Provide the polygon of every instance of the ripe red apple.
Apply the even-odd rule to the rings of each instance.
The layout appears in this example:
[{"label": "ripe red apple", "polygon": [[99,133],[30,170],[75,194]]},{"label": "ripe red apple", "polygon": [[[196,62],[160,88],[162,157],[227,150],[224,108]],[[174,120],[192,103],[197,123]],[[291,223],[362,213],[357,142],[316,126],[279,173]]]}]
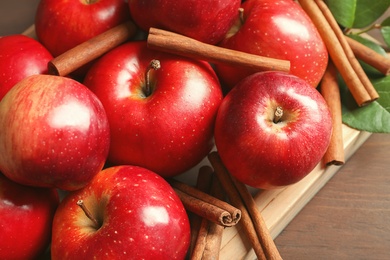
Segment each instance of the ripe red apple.
[{"label": "ripe red apple", "polygon": [[[39,40],[51,53],[55,57],[74,47],[79,44],[92,38],[125,21],[130,20],[130,15],[127,0],[41,0],[37,8],[35,19],[35,28],[36,34]],[[90,62],[74,72],[71,76],[82,78],[93,62]]]},{"label": "ripe red apple", "polygon": [[77,81],[64,77],[45,75],[34,75],[26,78],[15,85],[5,96],[0,103],[0,171],[9,178],[21,184],[43,187],[55,187],[65,190],[74,190],[83,187],[96,174],[102,169],[108,153],[109,145],[109,126],[106,114],[100,101],[89,89]]},{"label": "ripe red apple", "polygon": [[0,173],[0,238],[0,259],[39,259],[48,247],[51,239],[52,223],[55,211],[59,203],[59,197],[56,189],[51,189],[37,188],[20,185],[10,180]]},{"label": "ripe red apple", "polygon": [[179,1],[175,0],[157,0],[153,1],[129,0],[129,6],[131,15],[133,19],[143,30],[148,31],[150,27],[154,27],[173,31],[193,38],[206,43],[215,44],[222,40],[224,36],[232,25],[238,15],[238,11],[241,1],[239,0],[183,0]]},{"label": "ripe red apple", "polygon": [[[161,177],[155,173],[143,168],[135,166],[119,166],[107,168],[95,176],[93,180],[84,188],[75,192],[68,194],[61,203],[55,215],[53,223],[53,235],[51,249],[52,259],[89,259],[93,258],[102,259],[184,259],[189,246],[190,232],[188,216],[179,198],[170,185]],[[90,212],[91,218],[88,217],[78,204],[81,199],[84,207]]]},{"label": "ripe red apple", "polygon": [[[238,19],[235,24],[220,45],[224,47],[259,55],[291,61],[291,68],[290,73],[299,77],[307,81],[311,86],[316,87],[324,74],[328,60],[328,53],[325,45],[316,28],[310,19],[300,6],[295,2],[291,0],[247,0],[242,5],[243,12],[241,19]],[[224,65],[219,65],[215,68],[221,80],[229,90],[242,79],[254,72]]]},{"label": "ripe red apple", "polygon": [[[233,176],[245,184],[258,188],[268,189],[280,187],[292,184],[300,180],[312,171],[321,160],[329,144],[332,130],[332,120],[327,104],[319,92],[302,79],[290,74],[279,72],[259,72],[247,77],[229,92],[222,102],[216,119],[215,134],[215,143],[222,161]],[[280,111],[282,115],[278,118]]]},{"label": "ripe red apple", "polygon": [[[149,169],[165,177],[170,177],[181,173],[196,165],[206,156],[213,146],[213,130],[215,117],[222,98],[222,93],[218,79],[210,65],[206,62],[189,59],[147,49],[145,41],[127,43],[111,51],[97,61],[87,74],[84,82],[100,99],[107,113],[111,132],[111,144],[108,161],[114,165],[125,164],[138,165]],[[160,61],[161,68],[156,70],[149,70],[150,62],[155,59]],[[145,83],[149,77],[149,84]]]},{"label": "ripe red apple", "polygon": [[0,71],[1,69],[0,78],[0,101],[8,91],[18,82],[28,76],[38,74],[43,74],[47,72],[47,63],[53,58],[49,51],[38,41],[28,36],[16,34],[17,35],[9,35],[0,37]]}]

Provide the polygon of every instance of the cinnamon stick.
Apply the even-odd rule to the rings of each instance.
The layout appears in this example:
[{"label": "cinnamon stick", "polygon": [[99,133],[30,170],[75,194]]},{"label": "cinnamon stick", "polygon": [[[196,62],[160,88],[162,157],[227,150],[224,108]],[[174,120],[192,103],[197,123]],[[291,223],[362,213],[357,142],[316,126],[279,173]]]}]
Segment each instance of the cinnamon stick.
[{"label": "cinnamon stick", "polygon": [[[219,259],[219,254],[221,246],[222,238],[224,227],[215,223],[211,222],[207,219],[203,218],[196,233],[197,238],[195,244],[191,253],[191,260],[204,259]],[[197,188],[205,192],[207,192],[219,199],[224,200],[224,195],[216,177],[212,174],[212,168],[208,166],[204,166],[200,168],[198,176]]]},{"label": "cinnamon stick", "polygon": [[344,34],[340,28],[336,20],[330,10],[326,4],[323,0],[315,0],[318,6],[324,15],[337,37],[351,65],[371,98],[371,101],[378,100],[379,96],[376,90],[372,84],[370,80],[361,66],[350,46]]},{"label": "cinnamon stick", "polygon": [[[191,228],[191,241],[189,251],[189,255],[191,256],[195,250],[199,251],[200,246],[197,244],[201,243],[200,238],[199,240],[198,235],[202,236],[201,232],[203,219],[199,216],[190,212],[189,213]],[[196,183],[196,188],[204,192],[208,191],[211,185],[212,175],[212,171],[211,167],[207,166],[203,166],[199,168],[199,170],[198,175]]]},{"label": "cinnamon stick", "polygon": [[203,254],[207,244],[207,238],[208,234],[209,222],[207,219],[203,218],[201,221],[194,247],[190,259],[193,260],[201,260],[203,256]]},{"label": "cinnamon stick", "polygon": [[346,39],[348,43],[355,55],[357,59],[358,59],[370,65],[375,68],[381,73],[386,76],[390,74],[390,58],[388,57],[383,56],[365,45],[349,37],[345,36]]},{"label": "cinnamon stick", "polygon": [[272,70],[290,72],[290,63],[289,61],[260,56],[238,51],[204,43],[188,37],[175,33],[155,28],[150,28],[147,43],[149,48],[174,54],[207,61],[211,63],[223,63],[229,65],[242,67],[256,71]]},{"label": "cinnamon stick", "polygon": [[177,180],[172,179],[168,181],[174,189],[182,201],[185,208],[190,211],[200,216],[220,225],[227,227],[234,226],[240,221],[241,217],[241,211],[235,207],[224,201],[218,199],[191,186],[181,182]]},{"label": "cinnamon stick", "polygon": [[252,196],[246,186],[235,178],[229,174],[232,179],[234,184],[238,191],[249,213],[254,224],[255,230],[257,234],[260,239],[263,249],[267,259],[282,259],[271,236],[264,220]]},{"label": "cinnamon stick", "polygon": [[259,211],[253,199],[250,199],[251,195],[247,189],[239,186],[240,191],[238,190],[232,177],[223,164],[217,152],[212,152],[207,156],[214,169],[214,171],[232,204],[241,210],[242,216],[240,223],[242,224],[244,231],[249,240],[258,259],[282,259],[274,243],[272,238],[269,234],[269,231],[265,224]]},{"label": "cinnamon stick", "polygon": [[[190,249],[190,253],[191,259],[199,259],[203,253],[205,247],[207,234],[206,223],[208,224],[208,220],[205,219],[195,214],[194,214],[191,220],[191,236],[192,236]],[[212,178],[213,174],[212,172],[212,168],[208,166],[202,166],[199,170],[196,184],[196,188],[204,192],[209,192],[211,185]]]},{"label": "cinnamon stick", "polygon": [[126,22],[114,27],[101,34],[94,37],[89,40],[82,43],[67,51],[51,60],[48,65],[48,72],[53,75],[64,76],[68,75],[88,63],[94,60],[110,50],[118,46],[126,41],[134,35],[136,31],[136,26],[130,21]]},{"label": "cinnamon stick", "polygon": [[351,64],[341,44],[332,28],[326,18],[317,4],[315,0],[299,0],[300,5],[305,11],[311,19],[313,23],[316,27],[324,42],[327,47],[330,56],[345,82],[356,102],[360,106],[364,106],[372,101],[371,97],[362,83],[359,78]]},{"label": "cinnamon stick", "polygon": [[[209,226],[208,233],[206,239],[206,245],[204,250],[202,259],[208,260],[209,259],[215,259],[215,260],[219,259],[219,255],[222,242],[222,238],[224,229],[224,227],[217,225],[214,223],[209,222]],[[221,186],[219,181],[214,174],[214,177],[212,181],[212,185],[210,193],[217,198],[223,200],[225,199],[225,194]]]},{"label": "cinnamon stick", "polygon": [[330,143],[325,154],[323,158],[325,165],[343,165],[345,162],[342,126],[342,112],[341,105],[340,92],[337,77],[338,72],[334,65],[332,61],[330,60],[324,75],[320,84],[320,90],[322,95],[327,103],[331,113],[332,118],[333,128]]}]

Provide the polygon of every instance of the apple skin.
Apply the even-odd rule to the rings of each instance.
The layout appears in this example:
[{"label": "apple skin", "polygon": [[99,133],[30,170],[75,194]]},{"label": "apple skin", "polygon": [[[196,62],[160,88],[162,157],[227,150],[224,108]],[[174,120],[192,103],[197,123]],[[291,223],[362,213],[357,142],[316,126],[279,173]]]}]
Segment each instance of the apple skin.
[{"label": "apple skin", "polygon": [[[111,51],[104,56],[93,66],[85,77],[84,84],[92,90],[102,102],[107,114],[110,125],[111,137],[111,146],[107,161],[112,165],[129,164],[145,167],[165,177],[171,177],[182,173],[199,163],[209,152],[213,147],[213,130],[216,113],[223,97],[219,81],[212,68],[208,63],[176,56],[148,49],[144,41],[126,43]],[[143,89],[145,85],[145,74],[151,59],[158,59],[161,64],[161,68],[155,71],[150,71],[150,80],[153,92],[149,96],[145,95]]]},{"label": "apple skin", "polygon": [[47,73],[47,63],[53,58],[49,51],[38,41],[30,37],[20,34],[10,35],[0,37],[0,69],[2,73],[0,73],[0,101],[8,91],[18,82],[28,76]]},{"label": "apple skin", "polygon": [[[243,80],[227,94],[222,103],[218,112],[215,128],[215,141],[217,149],[222,161],[230,173],[240,181],[255,188],[270,189],[283,187],[297,182],[310,173],[321,160],[329,144],[332,130],[332,120],[327,104],[319,92],[302,79],[290,74],[279,72],[259,72],[249,76]],[[281,106],[284,111],[282,118],[278,123],[273,123],[274,113],[277,106]]]},{"label": "apple skin", "polygon": [[[170,185],[159,175],[142,167],[124,165],[120,166],[107,168],[95,176],[93,180],[83,189],[68,194],[61,203],[55,215],[53,223],[53,236],[51,248],[52,259],[90,259],[94,257],[98,259],[184,259],[189,246],[190,236],[190,229],[188,216],[181,201]],[[97,228],[76,203],[82,199],[86,207],[99,224]]]},{"label": "apple skin", "polygon": [[148,31],[150,27],[154,27],[172,31],[188,36],[197,40],[211,44],[215,44],[221,41],[232,25],[238,15],[238,10],[241,4],[241,0],[183,0],[179,1],[175,0],[155,0],[151,1],[135,0],[129,0],[129,7],[131,15],[136,24],[145,31]]},{"label": "apple skin", "polygon": [[18,184],[10,180],[0,173],[0,232],[2,239],[0,239],[0,259],[39,259],[47,249],[51,240],[52,222],[55,211],[59,203],[59,198],[57,190],[53,189],[38,188],[25,186]]},{"label": "apple skin", "polygon": [[[119,24],[131,19],[127,1],[123,0],[41,0],[37,8],[35,19],[35,29],[38,40],[47,48],[54,57],[56,57],[68,50],[98,35]],[[94,61],[91,61],[71,74],[71,76],[78,79],[82,79]]]},{"label": "apple skin", "polygon": [[[291,0],[247,0],[241,6],[243,9],[243,23],[237,20],[235,25],[220,44],[223,47],[268,57],[286,60],[290,61],[291,66],[290,73],[306,80],[312,86],[316,88],[326,69],[328,61],[328,53],[325,45],[318,31],[310,19],[300,6],[295,2]],[[217,64],[216,69],[217,73],[225,86],[228,90],[234,87],[240,80],[253,73],[253,71]]]},{"label": "apple skin", "polygon": [[65,190],[74,190],[83,187],[96,174],[102,169],[108,154],[110,137],[108,120],[102,104],[94,94],[86,87],[80,83],[69,78],[49,75],[32,75],[19,82],[7,93],[0,103],[0,164],[0,171],[13,181],[26,185],[45,187],[53,187]]}]

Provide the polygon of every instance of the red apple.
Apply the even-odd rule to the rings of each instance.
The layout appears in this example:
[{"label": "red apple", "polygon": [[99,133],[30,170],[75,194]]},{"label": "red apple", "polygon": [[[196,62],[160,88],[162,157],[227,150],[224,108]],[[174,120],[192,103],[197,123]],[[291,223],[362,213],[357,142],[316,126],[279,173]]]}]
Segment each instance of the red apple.
[{"label": "red apple", "polygon": [[[247,0],[242,5],[243,12],[241,17],[232,28],[220,45],[227,48],[264,56],[291,61],[291,67],[290,73],[299,77],[307,81],[312,87],[316,87],[324,74],[328,60],[328,53],[325,45],[316,28],[310,19],[300,6],[295,2],[291,0]],[[229,90],[242,79],[254,72],[224,65],[219,65],[215,68],[221,80]]]},{"label": "red apple", "polygon": [[[92,38],[125,21],[130,20],[130,15],[128,5],[126,0],[41,0],[37,8],[35,19],[35,28],[36,34],[39,40],[52,54],[54,58],[79,44]],[[74,72],[72,76],[83,77],[93,62],[91,62]]]},{"label": "red apple", "polygon": [[26,78],[15,85],[5,96],[0,103],[0,171],[9,178],[21,184],[44,187],[55,187],[65,190],[74,190],[83,187],[96,174],[102,169],[108,153],[109,145],[109,126],[106,114],[100,101],[89,89],[77,81],[64,77],[45,75],[34,75]]},{"label": "red apple", "polygon": [[157,0],[151,1],[133,0],[129,0],[130,13],[133,19],[143,30],[148,31],[150,27],[154,27],[173,31],[193,38],[206,43],[215,44],[222,40],[224,36],[232,25],[238,15],[238,11],[241,1],[239,0],[183,0],[179,1],[175,0]]},{"label": "red apple", "polygon": [[[52,259],[89,259],[93,258],[100,259],[184,259],[189,246],[190,232],[188,216],[179,198],[170,185],[159,175],[144,168],[133,166],[120,166],[107,168],[95,176],[93,180],[84,188],[75,192],[68,194],[61,203],[55,215],[53,226],[53,235],[51,249]],[[77,203],[81,200],[83,201],[83,205],[90,214],[90,219]]]},{"label": "red apple", "polygon": [[[327,104],[319,92],[302,79],[290,74],[279,72],[258,72],[244,79],[226,95],[221,105],[216,119],[215,134],[215,143],[222,161],[231,174],[240,181],[253,187],[267,189],[282,187],[297,182],[310,173],[321,160],[329,144],[332,130],[332,120]],[[283,115],[278,119],[276,114],[281,111]]]},{"label": "red apple", "polygon": [[8,91],[18,82],[28,76],[38,74],[43,74],[47,72],[47,63],[53,58],[49,51],[39,42],[36,40],[27,36],[18,34],[14,35],[11,35],[0,37],[0,71],[1,69],[0,78],[0,101]]},{"label": "red apple", "polygon": [[[165,177],[170,177],[182,173],[200,162],[213,147],[213,130],[215,117],[222,98],[222,93],[218,79],[210,65],[206,62],[189,59],[147,49],[145,41],[127,43],[111,51],[101,58],[89,71],[84,82],[100,99],[107,113],[111,132],[111,144],[108,161],[114,165],[125,164],[138,165],[149,169]],[[161,69],[148,71],[150,62],[154,59],[160,60]],[[144,83],[149,74],[149,84]],[[148,84],[151,91],[146,90]]]},{"label": "red apple", "polygon": [[0,259],[37,259],[42,256],[48,247],[51,239],[52,222],[55,211],[59,203],[59,197],[56,189],[48,189],[23,186],[10,180],[0,173],[0,232],[1,236],[0,243]]}]

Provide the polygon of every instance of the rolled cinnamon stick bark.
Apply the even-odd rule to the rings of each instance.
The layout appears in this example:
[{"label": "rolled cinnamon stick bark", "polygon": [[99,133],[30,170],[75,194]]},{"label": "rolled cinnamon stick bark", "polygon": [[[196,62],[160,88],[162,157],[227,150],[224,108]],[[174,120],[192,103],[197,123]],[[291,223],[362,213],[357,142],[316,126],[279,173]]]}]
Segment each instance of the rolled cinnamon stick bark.
[{"label": "rolled cinnamon stick bark", "polygon": [[204,43],[182,35],[168,31],[155,28],[150,28],[147,43],[149,48],[174,54],[207,61],[211,63],[220,63],[247,68],[256,71],[272,70],[290,72],[290,62],[286,60],[283,60],[260,56],[221,47]]},{"label": "rolled cinnamon stick bark", "polygon": [[372,99],[356,72],[352,66],[335,32],[322,11],[318,5],[316,0],[298,0],[301,6],[312,20],[314,24],[317,28],[327,47],[330,56],[345,82],[356,102],[359,106],[363,106],[368,104],[372,102]]},{"label": "rolled cinnamon stick bark", "polygon": [[338,72],[332,61],[330,60],[326,71],[320,84],[320,91],[328,105],[332,118],[333,128],[330,143],[325,154],[323,158],[325,165],[342,165],[345,163],[344,146],[343,142],[342,121],[342,115],[341,102],[340,91],[337,78],[337,74]]},{"label": "rolled cinnamon stick bark", "polygon": [[346,36],[347,41],[355,55],[357,59],[358,59],[370,65],[375,68],[385,76],[390,75],[390,58],[388,57],[383,56],[365,45],[351,38]]},{"label": "rolled cinnamon stick bark", "polygon": [[377,100],[379,97],[379,95],[368,77],[365,72],[356,58],[354,53],[345,36],[339,26],[336,20],[324,1],[322,0],[315,0],[318,6],[324,15],[339,41],[345,53],[345,54],[349,61],[357,76],[363,85],[367,92],[371,98],[370,102]]},{"label": "rolled cinnamon stick bark", "polygon": [[197,189],[191,186],[176,180],[172,179],[168,181],[174,189],[182,201],[183,204],[186,209],[200,216],[220,225],[228,227],[236,225],[240,221],[241,217],[241,211],[228,203],[208,194]]},{"label": "rolled cinnamon stick bark", "polygon": [[242,214],[242,218],[240,222],[243,227],[245,233],[252,245],[254,251],[258,259],[267,259],[278,260],[282,259],[278,250],[260,213],[251,195],[244,184],[240,183],[233,178],[223,164],[218,152],[214,151],[209,154],[208,158],[213,168],[215,173],[224,189],[232,204],[241,210]]},{"label": "rolled cinnamon stick bark", "polygon": [[103,33],[94,37],[87,41],[80,44],[56,57],[48,63],[48,70],[49,74],[61,76],[66,76],[99,57],[105,53],[123,43],[136,34],[136,26],[130,21],[128,21],[110,29]]}]

